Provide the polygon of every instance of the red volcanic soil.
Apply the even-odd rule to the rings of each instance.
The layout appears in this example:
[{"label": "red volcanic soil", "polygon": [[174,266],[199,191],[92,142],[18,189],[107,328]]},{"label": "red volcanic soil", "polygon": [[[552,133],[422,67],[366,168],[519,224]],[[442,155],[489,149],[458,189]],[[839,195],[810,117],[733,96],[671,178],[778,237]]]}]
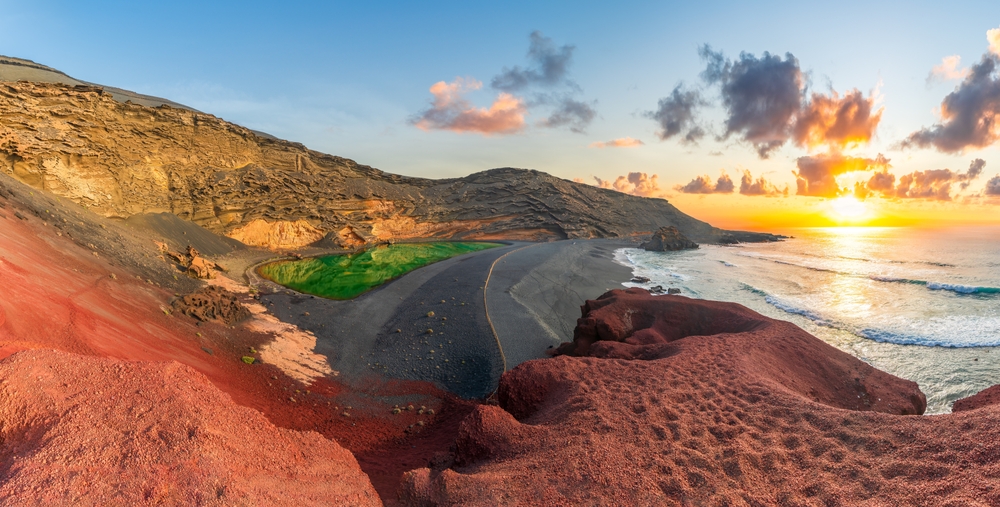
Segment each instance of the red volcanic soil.
[{"label": "red volcanic soil", "polygon": [[5,505],[235,505],[382,505],[375,491],[349,451],[314,432],[300,432],[277,428],[258,412],[237,405],[204,376],[179,363],[136,362],[88,357],[49,350],[20,351],[0,363],[0,416],[4,446],[0,452],[0,498]]},{"label": "red volcanic soil", "polygon": [[972,396],[962,399],[956,401],[952,408],[953,412],[960,412],[972,410],[992,405],[1000,405],[1000,385],[995,385]]},{"label": "red volcanic soil", "polygon": [[873,505],[1000,506],[1000,405],[947,415],[921,416],[926,401],[914,383],[883,373],[819,340],[790,323],[769,319],[736,304],[694,300],[678,296],[651,297],[644,289],[615,290],[585,304],[573,344],[560,348],[567,355],[524,363],[501,377],[498,406],[479,406],[460,427],[452,463],[408,472],[403,491],[406,503],[424,505],[812,505],[835,506]]},{"label": "red volcanic soil", "polygon": [[[170,308],[175,295],[149,280],[139,279],[111,257],[81,246],[19,204],[0,195],[0,332],[0,359],[23,350],[52,349],[88,356],[159,362],[178,361],[204,375],[238,404],[260,411],[277,427],[305,431],[315,431],[356,453],[381,494],[394,503],[401,473],[426,464],[433,455],[451,445],[459,422],[469,413],[472,405],[458,401],[428,383],[371,381],[361,391],[324,378],[306,386],[268,364],[246,365],[240,358],[274,337],[250,331],[241,325],[227,326],[217,322],[201,323]],[[119,230],[117,225],[78,211],[76,220],[88,220],[96,230]],[[425,406],[436,414],[417,414],[418,410],[391,414],[394,404]],[[149,251],[122,251],[120,257],[155,255],[155,246],[150,242]],[[67,216],[75,216],[56,209],[57,203],[48,202],[43,205]],[[98,248],[126,248],[120,245],[100,245]],[[26,219],[15,218],[14,211]]]}]

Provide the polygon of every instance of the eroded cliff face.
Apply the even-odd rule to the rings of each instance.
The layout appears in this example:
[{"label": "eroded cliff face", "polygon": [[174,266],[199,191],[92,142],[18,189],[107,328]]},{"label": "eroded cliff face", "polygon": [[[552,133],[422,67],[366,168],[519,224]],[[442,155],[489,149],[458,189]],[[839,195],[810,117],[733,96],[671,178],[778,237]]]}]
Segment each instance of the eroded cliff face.
[{"label": "eroded cliff face", "polygon": [[[312,151],[299,144],[268,138],[210,115],[166,106],[152,108],[117,100],[99,87],[21,81],[0,83],[0,169],[27,184],[77,202],[106,217],[126,218],[141,213],[169,212],[207,228],[254,245],[278,249],[294,249],[324,238],[349,249],[373,242],[417,238],[548,239],[618,237],[651,232],[662,226],[673,225],[699,243],[724,241],[728,233],[685,215],[662,199],[643,199],[560,179],[541,172],[516,169],[495,169],[456,179],[432,180],[392,175],[345,159]],[[765,239],[749,235],[742,240]]]}]

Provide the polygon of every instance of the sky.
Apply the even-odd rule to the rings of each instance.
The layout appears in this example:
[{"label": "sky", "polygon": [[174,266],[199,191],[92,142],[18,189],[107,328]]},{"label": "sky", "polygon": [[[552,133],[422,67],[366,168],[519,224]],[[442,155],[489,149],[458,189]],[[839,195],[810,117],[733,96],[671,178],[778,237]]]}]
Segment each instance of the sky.
[{"label": "sky", "polygon": [[1000,129],[1000,35],[1000,12],[994,2],[853,2],[813,5],[803,2],[348,2],[77,2],[0,0],[0,54],[30,59],[59,69],[76,78],[168,98],[233,122],[389,172],[431,178],[457,177],[496,167],[529,168],[638,195],[666,198],[688,213],[719,226],[756,229],[824,225],[941,225],[1000,221]]}]

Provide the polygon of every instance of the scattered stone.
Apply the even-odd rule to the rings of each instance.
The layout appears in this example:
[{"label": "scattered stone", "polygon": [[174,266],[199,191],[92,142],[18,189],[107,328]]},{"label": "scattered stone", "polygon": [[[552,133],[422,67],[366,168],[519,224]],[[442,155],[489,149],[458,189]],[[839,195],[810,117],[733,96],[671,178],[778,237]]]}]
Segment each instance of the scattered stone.
[{"label": "scattered stone", "polygon": [[679,294],[681,293],[681,289],[677,288],[668,288],[667,290],[667,294]]},{"label": "scattered stone", "polygon": [[633,283],[649,283],[651,280],[647,277],[640,276],[636,276],[631,279],[632,284]]},{"label": "scattered stone", "polygon": [[241,359],[243,363],[250,365],[254,364],[256,360],[254,357],[248,356],[243,356]]}]

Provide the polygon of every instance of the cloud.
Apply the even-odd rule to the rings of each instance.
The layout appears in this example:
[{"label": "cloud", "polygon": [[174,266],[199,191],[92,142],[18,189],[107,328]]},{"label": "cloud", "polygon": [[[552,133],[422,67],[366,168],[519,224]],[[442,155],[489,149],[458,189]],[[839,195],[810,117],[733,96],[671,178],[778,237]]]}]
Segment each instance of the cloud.
[{"label": "cloud", "polygon": [[919,171],[904,175],[900,177],[895,192],[895,196],[901,198],[920,198],[951,201],[951,186],[954,174],[949,169],[939,169],[937,170]]},{"label": "cloud", "polygon": [[984,192],[988,196],[1000,196],[1000,174],[987,181]]},{"label": "cloud", "polygon": [[861,92],[855,89],[841,97],[833,90],[830,95],[812,94],[811,99],[797,114],[793,130],[794,141],[800,146],[811,147],[825,145],[840,148],[867,143],[871,140],[881,119],[882,109],[874,110],[874,92],[866,99]]},{"label": "cloud", "polygon": [[[792,53],[786,53],[784,58],[766,52],[759,58],[752,54],[741,53],[738,59],[732,61],[705,45],[698,49],[707,66],[700,76],[710,85],[719,85],[722,103],[726,110],[725,131],[719,139],[727,139],[734,136],[752,145],[762,159],[769,158],[773,151],[790,141],[799,146],[809,148],[824,146],[834,149],[867,143],[872,139],[881,120],[882,108],[875,108],[878,97],[875,89],[866,97],[855,88],[842,96],[832,89],[829,94],[813,93],[806,97],[806,77]],[[695,123],[694,112],[701,95],[684,95],[678,86],[671,96],[660,101],[660,110],[676,103],[675,114],[666,118],[675,120],[672,131],[661,121],[663,135],[677,133],[677,127]]]},{"label": "cloud", "polygon": [[888,165],[881,170],[875,172],[865,185],[860,182],[859,184],[871,191],[877,192],[888,195],[892,193],[894,188],[896,178],[894,174],[888,172]]},{"label": "cloud", "polygon": [[560,103],[559,107],[546,119],[541,122],[541,126],[552,127],[569,126],[571,131],[578,133],[584,133],[586,128],[596,116],[596,112],[590,104],[574,100],[570,98],[564,98]]},{"label": "cloud", "polygon": [[933,67],[927,78],[928,84],[937,81],[946,81],[964,79],[969,73],[969,69],[960,68],[962,58],[958,55],[943,57],[941,64]]},{"label": "cloud", "polygon": [[508,93],[500,93],[490,108],[475,108],[463,97],[468,91],[480,89],[483,84],[473,79],[465,79],[458,77],[451,83],[440,81],[430,87],[430,91],[434,97],[431,107],[410,121],[421,130],[449,130],[457,132],[474,132],[486,135],[516,133],[524,128],[526,108],[523,100]]},{"label": "cloud", "polygon": [[575,46],[569,45],[557,46],[551,38],[546,37],[538,30],[529,35],[529,49],[527,55],[529,63],[527,67],[514,66],[513,68],[504,67],[501,73],[491,79],[490,86],[496,90],[508,93],[530,93],[529,107],[551,107],[555,109],[538,125],[551,128],[568,127],[572,132],[584,133],[586,128],[597,116],[595,108],[596,101],[588,102],[573,99],[572,95],[583,90],[569,78],[569,68],[572,62]]},{"label": "cloud", "polygon": [[971,184],[971,180],[978,178],[981,175],[986,164],[985,160],[977,158],[972,161],[966,174],[967,180],[961,183],[961,187],[964,191]]},{"label": "cloud", "polygon": [[981,159],[976,159],[971,162],[968,170],[964,173],[955,172],[949,169],[940,169],[924,171],[917,171],[900,177],[894,192],[894,197],[905,198],[920,198],[947,201],[952,200],[951,187],[952,183],[960,183],[962,189],[967,188],[972,180],[980,176],[987,162]]},{"label": "cloud", "polygon": [[1000,140],[1000,77],[997,72],[1000,56],[986,53],[979,62],[971,67],[968,74],[959,86],[944,99],[940,107],[941,122],[913,133],[900,143],[900,147],[933,147],[942,152],[952,153],[961,152],[970,148],[984,148]]},{"label": "cloud", "polygon": [[787,184],[781,191],[772,183],[768,181],[762,176],[758,177],[755,181],[752,176],[749,170],[744,170],[741,179],[740,194],[750,196],[776,196],[780,195],[787,196],[789,191]]},{"label": "cloud", "polygon": [[661,140],[666,140],[685,131],[681,142],[695,143],[705,135],[705,131],[695,124],[695,117],[698,108],[708,104],[697,90],[684,90],[679,83],[673,90],[669,96],[659,100],[657,110],[644,112],[644,116],[657,121],[661,129],[657,134]]},{"label": "cloud", "polygon": [[578,183],[584,184],[586,182],[581,178],[577,177],[572,179],[573,182]]},{"label": "cloud", "polygon": [[504,67],[501,73],[491,80],[491,86],[496,89],[508,92],[520,91],[532,86],[540,86],[549,87],[560,84],[567,84],[573,87],[577,87],[575,83],[567,79],[568,70],[575,47],[571,45],[556,46],[551,38],[546,37],[539,31],[534,31],[529,35],[530,43],[528,53],[528,58],[534,66],[527,68],[522,68],[518,66],[511,68]]},{"label": "cloud", "polygon": [[645,144],[640,140],[629,137],[622,137],[624,138],[619,138],[608,141],[600,141],[591,143],[588,147],[593,148],[625,147],[637,147]]},{"label": "cloud", "polygon": [[741,53],[738,60],[732,61],[724,58],[721,52],[714,52],[707,44],[699,48],[699,54],[708,64],[701,77],[708,83],[720,85],[722,101],[727,113],[723,138],[735,135],[754,146],[761,158],[767,159],[771,152],[783,145],[789,137],[790,124],[801,107],[804,91],[804,79],[797,60],[792,54],[787,53],[784,60],[767,52],[759,59],[752,54]]},{"label": "cloud", "polygon": [[612,189],[624,193],[638,196],[649,197],[661,197],[663,193],[658,184],[658,175],[649,176],[644,172],[631,172],[624,176],[619,176],[613,182],[609,180],[603,180],[597,177],[594,178],[598,187]]},{"label": "cloud", "polygon": [[985,168],[986,162],[981,159],[974,159],[966,172],[956,172],[949,169],[939,169],[923,171],[916,171],[899,177],[897,182],[896,176],[888,172],[888,163],[884,164],[866,183],[857,183],[855,187],[855,195],[862,199],[874,193],[878,193],[885,197],[902,199],[911,198],[928,199],[946,201],[952,200],[952,184],[959,183],[962,189],[967,189],[971,181],[979,177]]},{"label": "cloud", "polygon": [[836,177],[846,173],[881,169],[885,170],[889,167],[889,160],[880,154],[875,159],[846,156],[836,153],[829,153],[813,156],[807,156],[799,157],[796,162],[798,168],[797,172],[793,171],[796,177],[797,195],[824,197],[835,197],[844,193],[847,189],[841,189],[836,181]]},{"label": "cloud", "polygon": [[987,31],[987,38],[989,45],[989,51],[998,56],[1000,56],[1000,28],[995,28]]},{"label": "cloud", "polygon": [[694,194],[731,193],[736,189],[733,181],[728,174],[723,171],[719,178],[713,183],[712,179],[707,175],[699,176],[693,179],[686,185],[678,185],[673,188],[678,191],[683,193]]}]

